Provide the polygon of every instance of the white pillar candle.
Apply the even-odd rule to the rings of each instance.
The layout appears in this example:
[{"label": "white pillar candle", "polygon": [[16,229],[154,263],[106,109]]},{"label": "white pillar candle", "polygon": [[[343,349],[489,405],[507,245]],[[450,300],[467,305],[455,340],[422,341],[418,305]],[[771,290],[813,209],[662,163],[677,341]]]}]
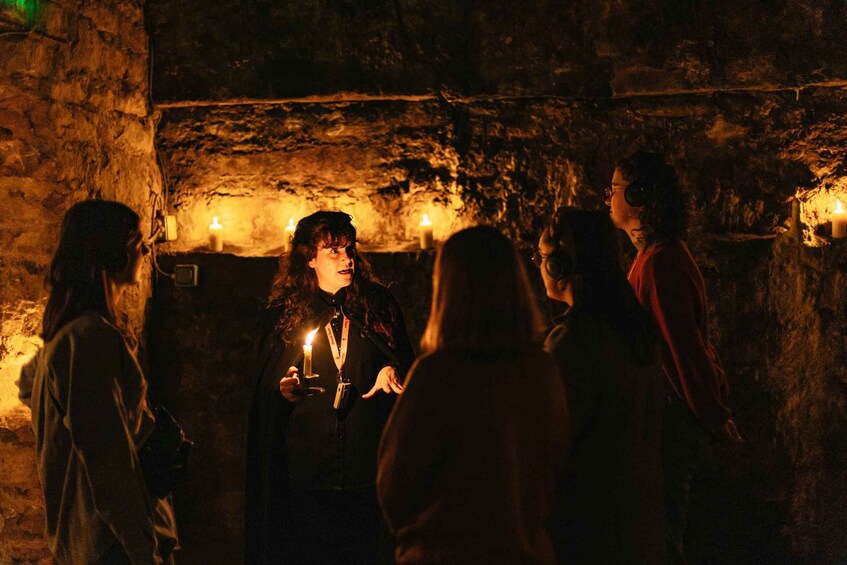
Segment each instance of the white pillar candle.
[{"label": "white pillar candle", "polygon": [[836,203],[836,207],[832,215],[832,238],[842,238],[847,237],[847,213],[843,207],[841,202],[837,198]]},{"label": "white pillar candle", "polygon": [[312,342],[317,330],[316,328],[307,335],[303,348],[304,357],[303,372],[304,377],[312,376]]},{"label": "white pillar candle", "polygon": [[422,220],[419,226],[419,234],[420,248],[423,250],[429,249],[433,247],[433,232],[432,223],[429,219],[427,214],[423,214]]},{"label": "white pillar candle", "polygon": [[285,227],[284,232],[283,248],[285,253],[289,253],[291,252],[294,235],[296,228],[293,218],[290,218],[287,226]]},{"label": "white pillar candle", "polygon": [[221,252],[223,249],[223,245],[222,226],[218,221],[218,217],[214,215],[212,224],[209,227],[209,249],[214,252]]}]

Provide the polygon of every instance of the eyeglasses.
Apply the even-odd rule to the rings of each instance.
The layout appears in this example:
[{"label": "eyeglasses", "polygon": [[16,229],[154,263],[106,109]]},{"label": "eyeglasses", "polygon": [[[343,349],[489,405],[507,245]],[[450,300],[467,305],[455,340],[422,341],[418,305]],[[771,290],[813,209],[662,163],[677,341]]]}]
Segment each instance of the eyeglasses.
[{"label": "eyeglasses", "polygon": [[531,260],[534,266],[539,269],[542,267],[543,263],[549,256],[543,254],[537,249],[533,254]]},{"label": "eyeglasses", "polygon": [[604,188],[604,192],[606,199],[610,199],[615,193],[617,190],[625,188],[624,186],[617,186],[614,185]]}]

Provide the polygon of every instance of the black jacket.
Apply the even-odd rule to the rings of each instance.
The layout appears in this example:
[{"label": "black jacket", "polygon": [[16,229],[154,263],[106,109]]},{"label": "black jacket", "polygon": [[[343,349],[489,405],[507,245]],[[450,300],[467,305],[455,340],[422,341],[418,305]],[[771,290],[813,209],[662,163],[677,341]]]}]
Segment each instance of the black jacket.
[{"label": "black jacket", "polygon": [[[369,291],[390,304],[394,347],[389,347],[387,341],[363,326],[362,321],[355,316],[351,325],[344,374],[353,384],[347,409],[338,412],[332,407],[338,375],[324,327],[338,310],[332,298],[325,293],[315,294],[310,305],[311,316],[294,335],[301,336],[299,343],[285,344],[275,326],[281,314],[280,309],[269,309],[257,340],[257,364],[254,371],[253,397],[248,426],[246,506],[247,563],[265,563],[281,528],[289,489],[326,490],[371,488],[375,485],[377,449],[383,428],[396,397],[380,391],[371,399],[362,399],[362,395],[370,391],[380,370],[387,365],[396,365],[401,379],[412,363],[414,356],[399,306],[384,287],[372,284]],[[313,372],[321,376],[310,385],[326,388],[325,394],[302,398],[296,403],[287,402],[279,393],[279,381],[291,365],[302,369],[302,340],[308,332],[319,326],[313,344]]]},{"label": "black jacket", "polygon": [[551,529],[560,563],[665,563],[665,527],[662,500],[661,434],[664,394],[660,370],[656,364],[643,365],[637,361],[627,342],[610,326],[584,310],[572,309],[557,319],[544,344],[558,365],[565,386],[572,420],[571,449],[560,484]]}]

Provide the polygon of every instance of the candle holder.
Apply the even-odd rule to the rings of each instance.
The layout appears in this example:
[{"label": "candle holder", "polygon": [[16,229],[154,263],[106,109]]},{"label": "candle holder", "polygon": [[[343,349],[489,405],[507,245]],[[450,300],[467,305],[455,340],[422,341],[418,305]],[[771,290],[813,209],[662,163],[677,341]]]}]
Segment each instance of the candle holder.
[{"label": "candle holder", "polygon": [[318,374],[312,374],[308,375],[300,375],[301,384],[301,388],[296,390],[295,394],[302,397],[309,397],[318,395],[326,392],[326,388],[311,385],[311,382],[316,382],[320,375]]}]

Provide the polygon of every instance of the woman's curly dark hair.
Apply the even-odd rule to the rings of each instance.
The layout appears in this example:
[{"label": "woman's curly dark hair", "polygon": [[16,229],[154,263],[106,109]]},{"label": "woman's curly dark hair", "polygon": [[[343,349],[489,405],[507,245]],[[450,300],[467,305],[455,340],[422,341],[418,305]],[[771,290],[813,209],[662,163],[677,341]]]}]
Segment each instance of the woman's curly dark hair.
[{"label": "woman's curly dark hair", "polygon": [[640,213],[643,235],[647,243],[654,243],[662,241],[677,241],[685,238],[687,227],[687,214],[684,198],[673,167],[668,164],[660,153],[638,151],[618,161],[616,167],[626,181],[647,187],[647,200]]},{"label": "woman's curly dark hair", "polygon": [[390,296],[373,276],[369,262],[356,250],[357,234],[351,215],[338,211],[319,211],[300,220],[295,231],[290,254],[283,253],[279,260],[279,270],[272,285],[267,302],[267,309],[279,310],[279,316],[275,326],[284,342],[292,343],[299,341],[295,333],[307,320],[311,314],[310,306],[319,290],[316,272],[307,264],[316,257],[319,243],[331,247],[344,247],[354,263],[354,272],[352,282],[347,288],[345,310],[349,315],[354,316],[388,340],[390,348],[394,346],[393,328],[398,321],[394,319]]}]

